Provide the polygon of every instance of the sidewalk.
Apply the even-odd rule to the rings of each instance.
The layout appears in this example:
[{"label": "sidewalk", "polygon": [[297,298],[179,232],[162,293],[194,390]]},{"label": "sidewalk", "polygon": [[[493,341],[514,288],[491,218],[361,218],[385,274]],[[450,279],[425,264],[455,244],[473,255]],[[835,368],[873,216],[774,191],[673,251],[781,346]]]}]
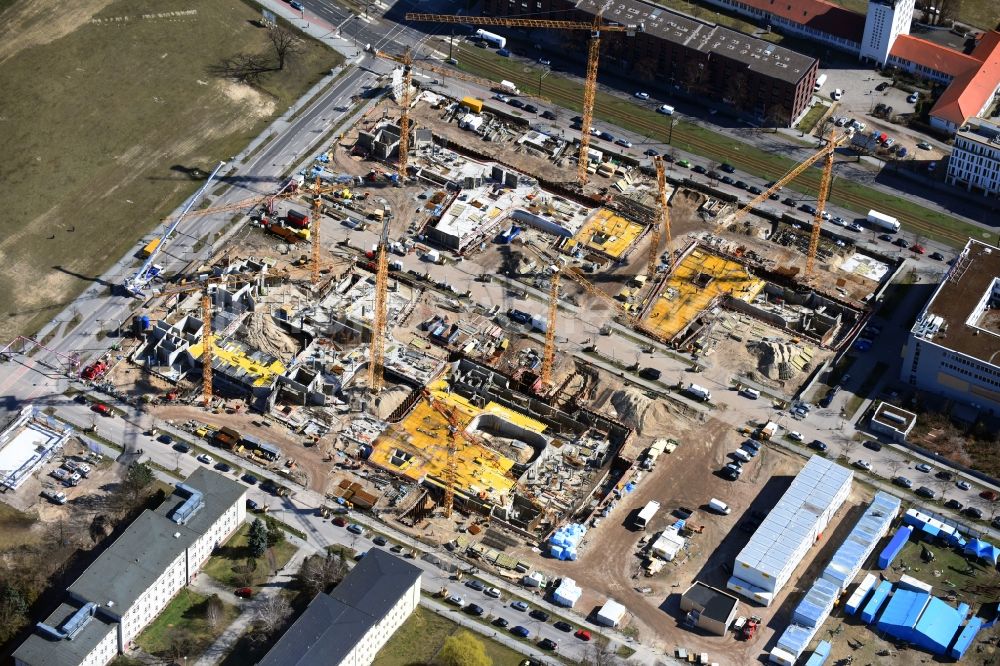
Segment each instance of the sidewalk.
[{"label": "sidewalk", "polygon": [[291,534],[286,533],[286,539],[299,547],[283,568],[258,589],[252,600],[244,600],[235,596],[232,591],[226,588],[206,574],[198,574],[191,585],[193,589],[205,594],[217,594],[227,603],[242,606],[242,612],[204,652],[198,660],[194,662],[195,666],[212,666],[222,660],[231,650],[235,644],[246,632],[255,618],[257,608],[266,599],[291,586],[295,576],[305,558],[319,551],[314,546]]}]

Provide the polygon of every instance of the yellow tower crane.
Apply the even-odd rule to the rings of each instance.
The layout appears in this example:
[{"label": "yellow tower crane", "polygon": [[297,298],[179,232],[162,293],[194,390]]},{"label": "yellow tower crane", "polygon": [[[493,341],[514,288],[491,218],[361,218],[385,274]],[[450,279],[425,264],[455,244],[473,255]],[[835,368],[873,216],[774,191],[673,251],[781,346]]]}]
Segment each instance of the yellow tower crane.
[{"label": "yellow tower crane", "polygon": [[163,297],[199,291],[202,292],[201,305],[203,325],[202,338],[203,349],[201,357],[203,366],[202,371],[203,378],[202,387],[204,406],[208,408],[213,396],[213,384],[212,371],[214,336],[212,328],[212,299],[209,291],[211,286],[221,284],[231,280],[242,282],[247,282],[262,276],[257,272],[229,274],[208,279],[200,283],[163,292],[158,295]]},{"label": "yellow tower crane", "polygon": [[457,451],[458,439],[464,437],[462,425],[454,407],[445,406],[433,397],[429,391],[424,390],[423,397],[429,402],[431,406],[443,416],[449,425],[449,436],[446,465],[443,476],[444,486],[444,498],[443,505],[446,517],[450,518],[453,510],[455,485],[457,484]]},{"label": "yellow tower crane", "polygon": [[547,320],[540,377],[542,384],[547,388],[552,387],[552,374],[555,352],[555,334],[557,322],[559,287],[560,271],[558,265],[553,265],[549,275],[550,283]]},{"label": "yellow tower crane", "polygon": [[566,30],[582,30],[591,31],[588,46],[587,71],[585,80],[582,119],[580,131],[580,149],[578,161],[578,179],[581,185],[587,183],[588,175],[590,131],[593,115],[593,108],[596,97],[598,65],[599,64],[601,32],[623,32],[632,36],[643,28],[638,25],[623,25],[615,23],[605,23],[602,18],[602,13],[613,3],[609,2],[595,14],[591,22],[521,18],[409,13],[405,15],[406,20],[477,25]]},{"label": "yellow tower crane", "polygon": [[811,277],[813,272],[825,207],[829,193],[833,166],[833,159],[836,149],[851,139],[853,130],[835,136],[831,135],[818,151],[798,164],[763,192],[755,197],[734,213],[732,221],[741,219],[808,168],[820,160],[825,160],[819,188],[815,215],[812,227],[807,257],[806,276]]},{"label": "yellow tower crane", "polygon": [[[320,277],[320,231],[321,223],[320,218],[323,210],[321,193],[317,193],[314,198],[313,203],[313,218],[311,240],[312,244],[311,271],[311,282],[314,289],[318,285]],[[317,181],[317,192],[321,189]]]},{"label": "yellow tower crane", "polygon": [[647,271],[648,276],[652,279],[656,272],[657,256],[662,236],[666,236],[667,250],[669,251],[672,238],[671,234],[670,217],[668,206],[667,186],[665,169],[663,159],[658,157],[655,161],[658,191],[659,220],[654,223],[651,228],[652,232]]},{"label": "yellow tower crane", "polygon": [[371,336],[370,354],[368,372],[368,381],[369,391],[375,394],[379,393],[383,386],[384,370],[385,341],[387,325],[388,260],[388,243],[389,217],[385,215],[376,254],[376,274]]}]

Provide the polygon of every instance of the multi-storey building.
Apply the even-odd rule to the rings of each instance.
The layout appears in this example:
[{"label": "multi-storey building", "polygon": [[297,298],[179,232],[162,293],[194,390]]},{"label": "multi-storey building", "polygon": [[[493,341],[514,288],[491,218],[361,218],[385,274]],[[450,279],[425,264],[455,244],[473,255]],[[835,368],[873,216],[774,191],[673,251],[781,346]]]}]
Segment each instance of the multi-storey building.
[{"label": "multi-storey building", "polygon": [[988,196],[1000,196],[1000,124],[991,120],[973,118],[959,130],[956,135],[951,156],[948,162],[947,183],[965,186],[968,191],[974,190]]},{"label": "multi-storey building", "polygon": [[[769,42],[679,13],[645,0],[622,0],[602,13],[605,20],[642,28],[633,35],[609,32],[602,35],[601,71],[626,75],[639,83],[679,87],[731,105],[761,122],[791,125],[809,109],[819,61]],[[486,0],[484,13],[496,16],[529,15],[533,18],[554,18],[590,21],[605,3],[600,0],[539,0],[531,3],[520,0]],[[569,45],[582,37],[576,32],[563,35]],[[587,49],[576,49],[583,55]]]},{"label": "multi-storey building", "polygon": [[870,0],[864,22],[864,31],[859,53],[861,59],[873,62],[880,66],[884,66],[898,37],[908,35],[914,9],[914,0]]},{"label": "multi-storey building", "polygon": [[245,485],[205,468],[196,471],[154,511],[146,510],[83,573],[67,590],[67,600],[44,620],[36,625],[36,630],[14,653],[15,663],[19,666],[102,666],[129,648],[133,640],[191,580],[214,549],[236,531],[245,518]]},{"label": "multi-storey building", "polygon": [[361,561],[330,594],[319,593],[299,618],[291,626],[260,662],[259,666],[310,666],[314,664],[329,666],[366,666],[372,663],[377,653],[420,603],[421,570],[406,561],[378,548],[372,548]]},{"label": "multi-storey building", "polygon": [[970,240],[917,318],[908,336],[901,369],[901,380],[915,387],[976,408],[988,413],[1000,413],[1000,281],[1000,249],[975,240]]}]

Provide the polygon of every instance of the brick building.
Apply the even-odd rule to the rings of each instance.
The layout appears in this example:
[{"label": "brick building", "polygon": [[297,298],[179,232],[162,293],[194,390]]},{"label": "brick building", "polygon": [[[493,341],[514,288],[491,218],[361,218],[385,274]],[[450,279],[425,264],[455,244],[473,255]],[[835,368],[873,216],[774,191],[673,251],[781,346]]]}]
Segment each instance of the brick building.
[{"label": "brick building", "polygon": [[[631,78],[639,85],[686,89],[693,94],[709,96],[736,108],[758,121],[789,126],[809,108],[818,69],[818,60],[745,34],[693,18],[643,0],[623,0],[604,12],[604,20],[629,25],[641,25],[641,30],[632,36],[621,33],[602,34],[601,71]],[[600,0],[537,0],[531,3],[520,0],[486,0],[483,14],[495,16],[529,15],[533,18],[553,18],[589,21],[603,4]],[[561,45],[584,56],[587,36],[584,32],[561,32],[550,37],[561,40]]]}]

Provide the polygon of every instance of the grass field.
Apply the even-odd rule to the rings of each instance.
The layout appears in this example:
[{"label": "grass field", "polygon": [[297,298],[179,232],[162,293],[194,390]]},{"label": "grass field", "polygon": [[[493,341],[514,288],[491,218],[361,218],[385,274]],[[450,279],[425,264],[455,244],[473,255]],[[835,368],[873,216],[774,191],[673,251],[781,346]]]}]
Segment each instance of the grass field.
[{"label": "grass field", "polygon": [[0,553],[10,549],[38,542],[41,533],[33,528],[37,523],[37,517],[19,511],[6,504],[0,503]]},{"label": "grass field", "polygon": [[[983,29],[994,29],[1000,22],[1000,7],[995,0],[962,0],[958,5],[958,21]],[[831,0],[836,4],[862,14],[867,13],[868,0]],[[919,10],[915,10],[914,15],[915,20],[923,20],[923,13]]]},{"label": "grass field", "polygon": [[187,652],[193,655],[200,654],[239,615],[239,608],[229,604],[224,604],[222,616],[214,629],[206,618],[206,602],[208,597],[184,587],[163,611],[136,639],[139,646],[144,650],[154,655],[177,656],[185,657],[186,662],[186,655],[173,655],[172,651],[180,636],[184,636],[191,642]]},{"label": "grass field", "polygon": [[259,8],[239,0],[193,3],[182,0],[78,0],[68,5],[56,0],[16,0],[0,14],[7,37],[0,42],[0,85],[4,99],[2,115],[4,159],[0,165],[0,181],[4,182],[5,214],[0,220],[0,256],[5,268],[0,274],[0,340],[16,332],[32,334],[119,257],[140,245],[140,238],[200,185],[190,170],[209,170],[218,161],[235,155],[274,118],[339,62],[339,55],[311,39],[284,71],[265,74],[258,89],[212,77],[209,67],[240,52],[265,53],[270,48],[265,31],[252,22],[260,16]]},{"label": "grass field", "polygon": [[[995,243],[996,235],[947,215],[926,209],[901,196],[890,195],[840,177],[833,184],[830,201],[864,216],[872,208],[899,218],[907,231],[957,247],[963,246],[969,236]],[[785,157],[758,149],[707,128],[678,120],[673,126],[671,146],[706,157],[716,162],[727,162],[746,172],[768,179],[776,179],[790,170],[796,164]],[[527,94],[536,95],[576,111],[581,110],[582,86],[576,81],[553,73],[543,80],[539,96],[538,70],[530,66],[513,67],[509,59],[496,56],[493,51],[456,43],[455,54],[460,68],[470,73],[497,81],[505,79],[513,81]],[[595,121],[603,121],[641,134],[659,142],[666,141],[669,135],[671,118],[622,98],[598,91],[594,113]],[[821,174],[819,168],[806,170],[787,187],[808,196],[816,197]],[[642,153],[642,147],[638,145],[632,150],[637,157]]]},{"label": "grass field", "polygon": [[[411,666],[430,664],[448,636],[461,630],[457,624],[423,607],[418,607],[375,657],[374,666]],[[495,666],[516,666],[524,657],[519,653],[484,636],[476,634],[477,638],[482,641],[490,658]]]},{"label": "grass field", "polygon": [[[223,584],[234,588],[240,586],[237,576],[233,571],[233,565],[242,565],[248,556],[247,537],[249,530],[249,524],[245,524],[225,545],[218,549],[217,553],[211,556],[203,568],[203,572]],[[258,564],[254,577],[253,585],[260,585],[268,579],[275,568],[281,568],[289,560],[296,550],[295,546],[287,541],[282,541],[269,550],[272,555],[265,555]]]}]

